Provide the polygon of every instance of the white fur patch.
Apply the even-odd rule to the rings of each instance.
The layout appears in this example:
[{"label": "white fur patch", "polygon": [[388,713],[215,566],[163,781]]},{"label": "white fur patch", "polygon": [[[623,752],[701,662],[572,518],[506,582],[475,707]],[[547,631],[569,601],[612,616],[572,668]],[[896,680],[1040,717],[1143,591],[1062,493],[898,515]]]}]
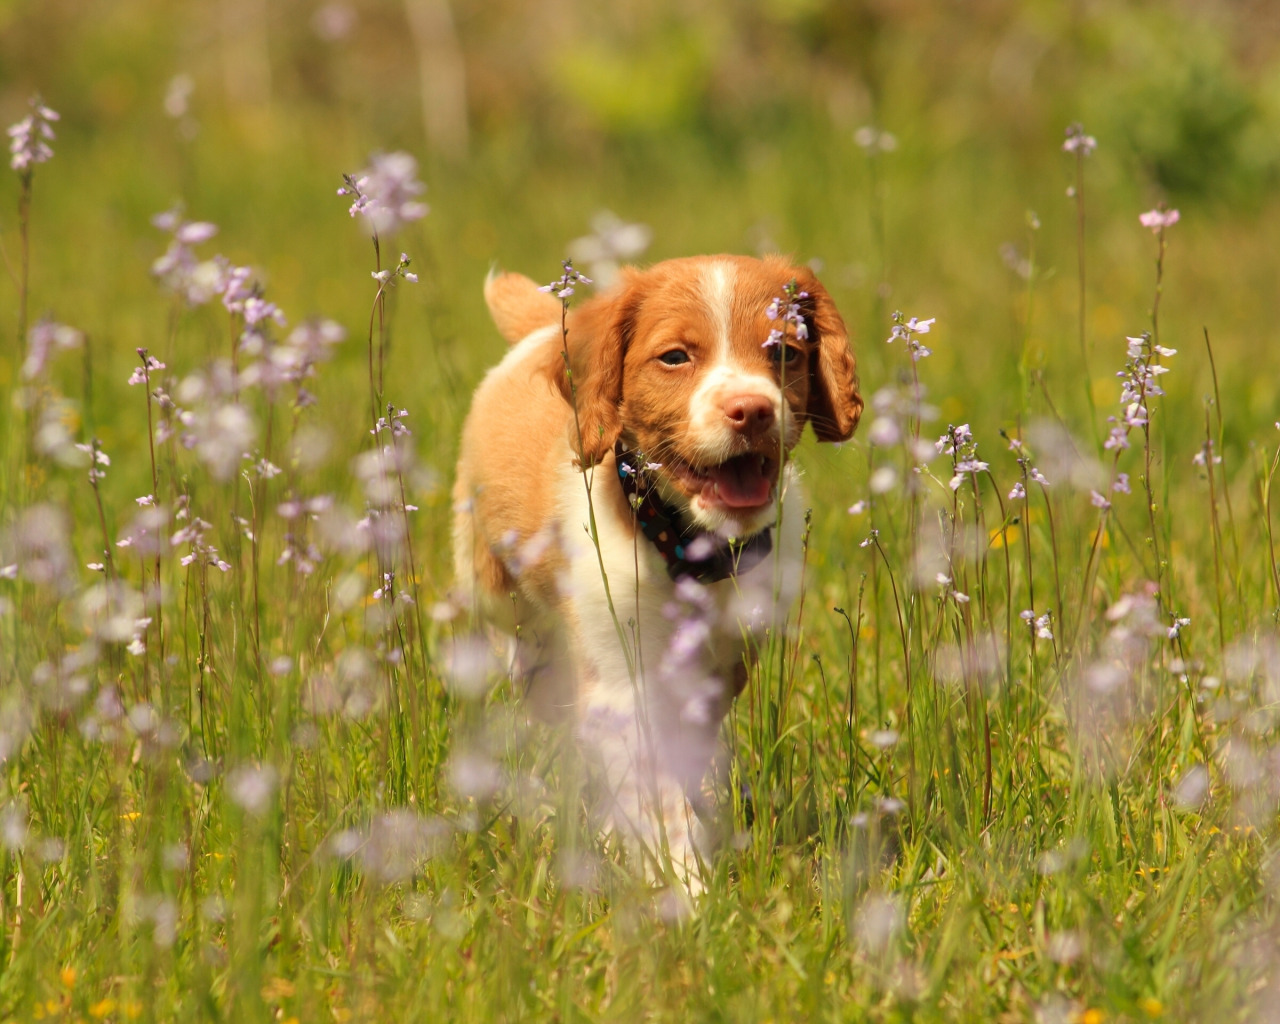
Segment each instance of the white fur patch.
[{"label": "white fur patch", "polygon": [[727,362],[731,348],[732,322],[732,302],[736,281],[736,268],[724,261],[714,261],[703,272],[703,292],[706,296],[708,309],[715,327],[716,350],[713,366]]}]

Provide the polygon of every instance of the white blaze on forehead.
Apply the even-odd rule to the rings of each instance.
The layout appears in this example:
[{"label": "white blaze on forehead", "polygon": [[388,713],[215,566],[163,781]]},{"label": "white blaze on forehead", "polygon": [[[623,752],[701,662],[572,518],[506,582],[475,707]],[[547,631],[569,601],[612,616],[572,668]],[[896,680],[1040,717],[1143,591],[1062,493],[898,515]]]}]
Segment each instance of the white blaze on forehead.
[{"label": "white blaze on forehead", "polygon": [[734,453],[736,436],[725,417],[723,407],[725,400],[740,395],[758,395],[766,398],[773,404],[775,419],[781,416],[782,394],[776,382],[757,368],[745,367],[733,355],[733,310],[737,271],[729,261],[714,261],[703,270],[701,283],[711,324],[714,346],[700,370],[698,381],[689,403],[689,427],[695,449],[703,453],[709,462],[719,461]]},{"label": "white blaze on forehead", "polygon": [[731,347],[732,315],[732,303],[736,280],[736,268],[725,260],[711,262],[703,271],[702,292],[706,295],[708,311],[712,321],[714,342],[716,346],[714,364],[726,363]]}]

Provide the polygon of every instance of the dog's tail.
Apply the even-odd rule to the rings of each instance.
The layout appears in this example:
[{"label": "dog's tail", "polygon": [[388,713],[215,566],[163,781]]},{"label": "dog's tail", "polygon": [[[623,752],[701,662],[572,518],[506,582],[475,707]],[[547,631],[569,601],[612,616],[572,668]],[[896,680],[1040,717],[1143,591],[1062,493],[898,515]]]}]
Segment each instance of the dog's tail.
[{"label": "dog's tail", "polygon": [[500,333],[510,343],[514,344],[534,331],[561,322],[562,303],[549,293],[541,291],[534,281],[521,274],[491,270],[486,279],[484,293],[491,316]]}]

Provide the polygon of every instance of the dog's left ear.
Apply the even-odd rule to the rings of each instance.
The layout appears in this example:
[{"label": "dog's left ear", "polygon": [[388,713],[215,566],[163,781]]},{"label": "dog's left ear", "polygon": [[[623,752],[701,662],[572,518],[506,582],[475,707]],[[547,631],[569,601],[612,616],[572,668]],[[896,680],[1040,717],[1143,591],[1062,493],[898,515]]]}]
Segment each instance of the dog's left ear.
[{"label": "dog's left ear", "polygon": [[863,401],[859,392],[856,365],[850,346],[847,330],[840,315],[826,290],[811,272],[805,270],[797,276],[799,287],[809,295],[805,311],[809,320],[812,341],[817,342],[810,356],[811,384],[808,406],[808,417],[818,441],[837,442],[848,440],[856,429],[863,407]]},{"label": "dog's left ear", "polygon": [[552,379],[566,402],[575,409],[572,444],[578,454],[577,462],[584,469],[599,463],[612,450],[622,431],[621,416],[623,365],[640,296],[636,272],[629,269],[623,271],[620,285],[603,294],[595,296],[569,313],[567,323],[567,374],[563,349],[557,348],[553,354],[550,368]]}]

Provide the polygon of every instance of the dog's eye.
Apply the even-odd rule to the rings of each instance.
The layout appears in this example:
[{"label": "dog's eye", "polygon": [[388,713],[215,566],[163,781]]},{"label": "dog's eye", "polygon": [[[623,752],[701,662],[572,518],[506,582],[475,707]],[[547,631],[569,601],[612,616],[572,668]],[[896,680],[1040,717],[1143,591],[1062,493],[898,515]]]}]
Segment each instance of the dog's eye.
[{"label": "dog's eye", "polygon": [[775,362],[780,362],[784,361],[788,365],[792,365],[803,353],[799,347],[792,345],[777,344],[770,347],[771,356]]},{"label": "dog's eye", "polygon": [[688,353],[681,349],[673,349],[662,354],[658,357],[660,361],[669,366],[676,366],[684,364],[690,361]]}]

